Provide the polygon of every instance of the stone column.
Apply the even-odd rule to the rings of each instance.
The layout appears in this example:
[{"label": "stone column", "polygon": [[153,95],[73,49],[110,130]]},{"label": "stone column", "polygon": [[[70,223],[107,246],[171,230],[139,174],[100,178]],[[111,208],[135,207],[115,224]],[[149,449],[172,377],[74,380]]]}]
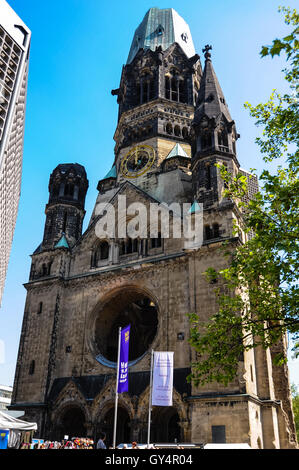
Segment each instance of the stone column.
[{"label": "stone column", "polygon": [[86,436],[89,438],[93,438],[94,434],[94,426],[92,422],[90,421],[86,421],[84,424],[86,431]]},{"label": "stone column", "polygon": [[132,419],[129,424],[131,431],[131,442],[136,441],[138,445],[139,438],[140,438],[143,425],[142,421],[138,419]]},{"label": "stone column", "polygon": [[185,420],[180,420],[178,423],[181,429],[182,437],[181,442],[191,442],[191,423],[187,419]]}]

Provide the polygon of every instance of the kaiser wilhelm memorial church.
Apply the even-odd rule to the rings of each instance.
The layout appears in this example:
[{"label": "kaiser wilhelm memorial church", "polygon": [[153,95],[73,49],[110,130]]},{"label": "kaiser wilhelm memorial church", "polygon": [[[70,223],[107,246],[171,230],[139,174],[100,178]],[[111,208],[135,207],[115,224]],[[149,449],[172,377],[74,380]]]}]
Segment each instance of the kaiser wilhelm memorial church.
[{"label": "kaiser wilhelm memorial church", "polygon": [[[49,178],[49,199],[46,205],[43,238],[33,254],[29,280],[25,285],[27,292],[15,377],[11,409],[25,410],[25,420],[37,422],[39,438],[62,440],[65,435],[97,439],[100,432],[106,432],[108,446],[112,442],[114,411],[118,329],[131,324],[129,362],[129,391],[119,395],[117,442],[146,442],[149,398],[151,351],[174,351],[173,406],[153,407],[151,418],[151,442],[220,443],[247,443],[253,448],[295,448],[296,442],[287,366],[279,367],[271,363],[272,350],[255,349],[243,353],[235,380],[226,386],[214,383],[196,387],[187,380],[196,354],[188,342],[190,326],[187,314],[197,312],[201,320],[206,320],[218,310],[214,284],[209,283],[203,274],[209,268],[222,269],[227,262],[218,249],[225,239],[232,247],[246,240],[246,234],[234,235],[233,225],[242,217],[236,204],[223,196],[224,184],[215,163],[225,164],[232,174],[240,172],[248,176],[248,198],[258,191],[257,180],[240,168],[236,150],[237,130],[212,64],[212,47],[204,46],[201,58],[195,51],[189,27],[174,9],[151,8],[135,31],[127,61],[122,70],[119,88],[112,90],[119,109],[115,136],[115,154],[109,173],[99,177],[95,207],[86,230],[82,233],[85,199],[89,184],[83,163],[59,164]],[[119,200],[125,201],[126,207],[133,203],[142,203],[147,209],[152,204],[191,203],[191,213],[202,207],[203,240],[200,246],[187,250],[183,237],[163,237],[158,229],[157,235],[132,238],[116,230],[115,236],[98,237],[97,226],[102,216],[97,210],[97,206],[110,203],[120,224]],[[129,222],[133,217],[128,213],[122,223]],[[286,351],[286,343],[278,346]]]}]

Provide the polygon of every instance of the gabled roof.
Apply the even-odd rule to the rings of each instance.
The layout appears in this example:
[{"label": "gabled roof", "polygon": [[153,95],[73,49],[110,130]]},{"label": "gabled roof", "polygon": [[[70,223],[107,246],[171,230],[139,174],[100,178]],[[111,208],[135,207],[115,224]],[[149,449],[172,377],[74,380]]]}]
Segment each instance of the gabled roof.
[{"label": "gabled roof", "polygon": [[166,159],[168,159],[179,156],[187,158],[190,158],[187,154],[183,149],[180,144],[177,143],[170,152],[167,156]]},{"label": "gabled roof", "polygon": [[108,173],[107,173],[103,179],[114,178],[118,177],[117,176],[116,172],[116,168],[114,164]]},{"label": "gabled roof", "polygon": [[188,212],[192,214],[192,213],[201,212],[202,210],[201,206],[199,205],[197,201],[194,201],[191,207]]},{"label": "gabled roof", "polygon": [[68,249],[70,248],[66,238],[64,234],[63,234],[60,239],[55,245],[54,248],[68,248]]}]

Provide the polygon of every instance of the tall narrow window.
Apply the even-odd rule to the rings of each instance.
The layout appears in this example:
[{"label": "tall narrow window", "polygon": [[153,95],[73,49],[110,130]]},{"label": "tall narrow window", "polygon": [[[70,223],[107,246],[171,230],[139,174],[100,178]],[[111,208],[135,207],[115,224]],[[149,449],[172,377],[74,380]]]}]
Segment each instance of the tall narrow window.
[{"label": "tall narrow window", "polygon": [[177,124],[174,128],[174,132],[175,136],[180,136],[181,134],[181,130],[179,126]]},{"label": "tall narrow window", "polygon": [[119,248],[119,253],[120,255],[124,255],[125,254],[125,250],[126,246],[124,241],[122,241]]},{"label": "tall narrow window", "polygon": [[52,261],[48,263],[47,270],[47,275],[49,275],[50,277],[52,264],[53,262]]},{"label": "tall narrow window", "polygon": [[219,238],[220,234],[219,233],[219,226],[216,222],[214,225],[213,223],[213,238]]},{"label": "tall narrow window", "polygon": [[205,169],[205,183],[206,189],[211,189],[211,166],[210,164],[206,164]]},{"label": "tall narrow window", "polygon": [[205,132],[201,137],[201,151],[206,150],[212,147],[212,138],[210,133],[209,132]]},{"label": "tall narrow window", "polygon": [[39,307],[37,313],[37,314],[41,314],[43,309],[43,302],[41,302],[39,303]]},{"label": "tall narrow window", "polygon": [[178,101],[178,81],[176,77],[173,77],[171,80],[171,100],[176,101]]},{"label": "tall narrow window", "polygon": [[138,252],[138,240],[137,238],[133,240],[132,245],[132,251],[133,253]]},{"label": "tall narrow window", "polygon": [[97,267],[98,265],[99,255],[99,251],[97,247],[92,253],[91,260],[91,267]]},{"label": "tall narrow window", "polygon": [[70,183],[67,183],[65,186],[64,191],[64,195],[67,196],[73,197],[74,191],[74,184]]},{"label": "tall narrow window", "polygon": [[108,242],[104,242],[100,244],[100,249],[99,258],[102,260],[108,259],[109,253],[109,246]]},{"label": "tall narrow window", "polygon": [[228,147],[228,139],[227,134],[224,129],[223,129],[218,132],[218,145],[221,151],[222,150],[227,151]]},{"label": "tall narrow window", "polygon": [[126,245],[126,254],[131,254],[132,252],[132,240],[133,239],[129,238]]},{"label": "tall narrow window", "polygon": [[151,248],[158,248],[162,246],[162,242],[161,233],[158,233],[158,237],[156,238],[152,238],[151,241]]},{"label": "tall narrow window", "polygon": [[33,375],[35,370],[35,360],[32,360],[29,367],[29,375]]},{"label": "tall narrow window", "polygon": [[166,76],[165,79],[165,97],[166,99],[170,99],[170,80],[168,76]]},{"label": "tall narrow window", "polygon": [[148,74],[149,75],[145,75],[140,78],[140,83],[137,84],[136,89],[136,96],[139,104],[142,104],[147,102],[151,100],[155,97],[155,84],[154,80],[152,76]]},{"label": "tall narrow window", "polygon": [[212,239],[212,231],[209,225],[206,225],[204,229],[205,240],[209,240]]},{"label": "tall narrow window", "polygon": [[180,80],[179,83],[179,100],[181,103],[185,103],[187,102],[186,97],[185,88],[185,84],[184,80]]}]

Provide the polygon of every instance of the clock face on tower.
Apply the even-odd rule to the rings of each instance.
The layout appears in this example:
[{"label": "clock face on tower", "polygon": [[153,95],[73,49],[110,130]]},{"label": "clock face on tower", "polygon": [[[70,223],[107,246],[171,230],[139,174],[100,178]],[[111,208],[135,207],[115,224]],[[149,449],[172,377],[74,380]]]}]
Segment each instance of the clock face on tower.
[{"label": "clock face on tower", "polygon": [[121,162],[120,170],[122,174],[125,178],[136,178],[146,173],[152,166],[155,160],[155,150],[151,146],[147,145],[137,145],[132,148],[124,157]]}]

